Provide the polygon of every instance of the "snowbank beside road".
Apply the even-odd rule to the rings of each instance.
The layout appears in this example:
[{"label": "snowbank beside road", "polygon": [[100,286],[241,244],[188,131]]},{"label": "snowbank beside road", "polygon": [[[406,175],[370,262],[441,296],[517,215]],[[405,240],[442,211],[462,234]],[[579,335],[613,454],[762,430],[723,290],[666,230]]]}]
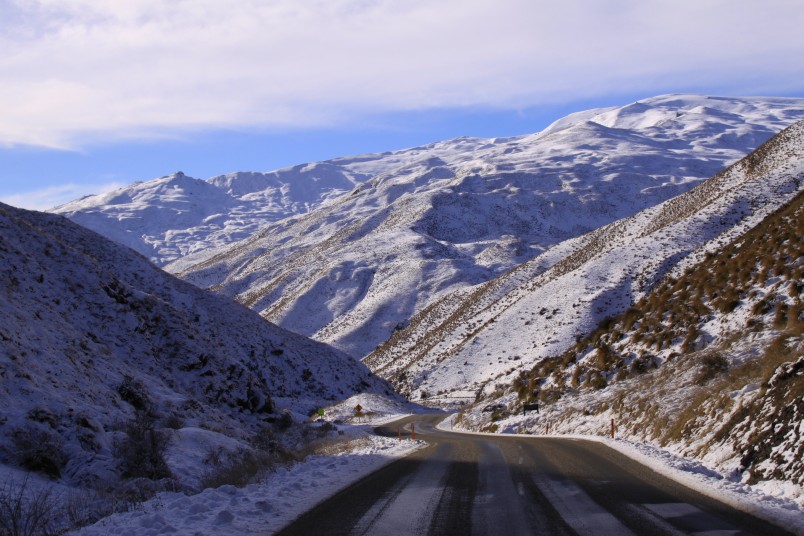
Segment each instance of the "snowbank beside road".
[{"label": "snowbank beside road", "polygon": [[363,435],[349,443],[354,448],[332,456],[312,455],[304,461],[270,474],[263,482],[239,488],[226,485],[190,496],[178,493],[162,493],[145,503],[136,511],[111,515],[92,526],[72,533],[83,536],[104,536],[111,534],[119,536],[215,534],[220,535],[267,534],[276,532],[313,506],[381,467],[422,447],[424,442]]}]

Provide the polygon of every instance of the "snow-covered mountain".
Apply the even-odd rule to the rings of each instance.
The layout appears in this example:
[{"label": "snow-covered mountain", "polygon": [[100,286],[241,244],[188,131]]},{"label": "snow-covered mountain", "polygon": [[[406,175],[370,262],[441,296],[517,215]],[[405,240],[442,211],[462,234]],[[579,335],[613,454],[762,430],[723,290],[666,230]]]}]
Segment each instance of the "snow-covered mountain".
[{"label": "snow-covered mountain", "polygon": [[331,198],[348,191],[367,176],[350,170],[348,166],[322,163],[295,167],[268,173],[241,172],[212,178],[206,181],[189,177],[180,172],[162,178],[137,183],[103,195],[89,196],[55,208],[52,212],[64,215],[79,223],[137,251],[159,264],[217,245],[223,245],[249,236],[270,222],[307,211]]},{"label": "snow-covered mountain", "polygon": [[[60,477],[67,483],[86,485],[114,482],[119,470],[119,444],[126,428],[142,411],[156,428],[171,428],[171,447],[180,453],[188,443],[195,445],[193,452],[204,454],[200,445],[216,446],[244,444],[284,408],[306,415],[311,409],[362,392],[386,392],[389,387],[352,358],[332,348],[279,328],[233,300],[201,290],[160,270],[142,256],[59,216],[0,206],[0,423],[0,461]],[[180,464],[193,465],[179,456]],[[196,469],[205,465],[195,459]]]},{"label": "snow-covered mountain", "polygon": [[[563,353],[547,354],[534,367],[523,369],[515,379],[481,401],[461,418],[464,427],[543,433],[547,422],[556,432],[609,434],[613,419],[618,437],[661,445],[683,455],[700,458],[734,480],[760,485],[770,492],[786,491],[804,505],[804,287],[804,164],[804,125],[800,124],[746,164],[743,172],[754,173],[753,183],[778,182],[780,172],[789,175],[788,185],[799,188],[794,197],[745,233],[729,233],[710,242],[703,260],[680,266],[622,314],[609,317]],[[542,401],[541,414],[520,415],[522,403]],[[786,170],[779,164],[786,158],[791,162]],[[747,207],[753,201],[743,196]]]},{"label": "snow-covered mountain", "polygon": [[[425,398],[441,394],[462,395],[473,399],[476,393],[490,394],[500,386],[510,385],[522,370],[529,370],[547,358],[562,353],[578,339],[593,331],[604,319],[624,311],[653,288],[663,275],[680,270],[735,240],[804,189],[804,122],[798,122],[762,145],[750,155],[686,193],[574,239],[562,242],[542,255],[485,284],[453,292],[433,302],[363,361],[379,374],[392,380],[402,392]],[[653,351],[661,359],[672,351],[664,344]]]},{"label": "snow-covered mountain", "polygon": [[426,147],[395,152],[334,159],[329,161],[299,165],[270,172],[238,172],[203,180],[187,176],[182,172],[143,182],[139,182],[106,194],[86,197],[54,208],[51,212],[64,215],[84,226],[142,253],[156,264],[161,265],[184,256],[222,246],[250,236],[270,223],[308,212],[353,190],[368,179],[384,172],[405,166],[420,159],[423,152],[433,156],[471,151],[486,140],[459,139]]},{"label": "snow-covered mountain", "polygon": [[[608,195],[604,187],[590,188],[590,183],[636,181],[633,190],[642,189],[645,203],[683,191],[685,182],[704,179],[752,149],[802,115],[800,99],[734,99],[671,95],[649,99],[622,107],[589,110],[560,119],[540,134],[494,139],[462,138],[406,150],[336,159],[268,172],[242,172],[200,180],[178,173],[158,179],[136,183],[111,193],[80,199],[52,210],[138,251],[161,265],[186,255],[248,237],[271,222],[306,213],[372,179],[414,181],[416,191],[440,179],[471,175],[483,176],[523,174],[543,176],[540,192],[581,196]],[[555,229],[573,233],[572,225],[564,222]],[[568,128],[572,130],[557,138],[549,135]],[[646,164],[660,154],[663,158]],[[612,187],[616,196],[621,188]]]},{"label": "snow-covered mountain", "polygon": [[333,345],[359,358],[367,355],[418,314],[451,292],[470,289],[536,257],[538,265],[548,266],[568,250],[569,243],[553,251],[557,245],[684,192],[734,162],[787,125],[804,117],[803,99],[745,98],[741,99],[672,95],[649,99],[622,107],[587,111],[564,118],[536,135],[495,139],[459,139],[410,150],[331,163],[349,167],[353,178],[359,173],[371,175],[348,194],[328,201],[311,212],[271,223],[251,237],[227,247],[202,251],[171,263],[165,268],[200,286],[211,287],[235,298],[282,326]]}]

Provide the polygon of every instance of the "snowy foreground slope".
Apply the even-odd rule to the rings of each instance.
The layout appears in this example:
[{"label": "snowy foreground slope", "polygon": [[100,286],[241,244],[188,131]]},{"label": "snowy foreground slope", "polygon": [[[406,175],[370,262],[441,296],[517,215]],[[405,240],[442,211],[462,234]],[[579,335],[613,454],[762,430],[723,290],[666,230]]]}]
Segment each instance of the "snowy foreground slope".
[{"label": "snowy foreground slope", "polygon": [[685,194],[572,240],[565,241],[544,254],[483,285],[453,293],[435,301],[364,360],[375,372],[391,380],[404,393],[420,399],[446,394],[473,398],[478,392],[489,393],[512,382],[518,373],[568,349],[577,339],[593,331],[604,318],[624,311],[651,289],[663,275],[701,257],[705,251],[716,251],[754,226],[804,188],[804,122],[799,122],[773,138],[752,154]]},{"label": "snowy foreground slope", "polygon": [[[171,462],[171,451],[181,452],[187,444],[247,449],[256,435],[271,425],[283,409],[305,416],[310,410],[361,392],[385,392],[389,386],[345,354],[270,324],[240,304],[205,291],[162,272],[142,256],[59,216],[20,210],[0,204],[0,295],[0,462],[44,474],[70,485],[105,486],[149,466],[149,459],[137,458],[137,467],[126,466],[125,451],[137,433],[155,430],[155,437],[169,437],[168,466],[155,468],[162,476],[171,473],[185,484]],[[198,458],[194,474],[209,468]],[[192,463],[176,458],[182,468]]]},{"label": "snowy foreground slope", "polygon": [[[59,212],[142,251],[161,262],[194,252],[166,267],[202,287],[214,286],[284,327],[332,344],[357,358],[365,356],[412,316],[444,293],[484,282],[564,241],[682,193],[737,159],[804,114],[801,99],[748,98],[740,99],[669,95],[615,108],[593,110],[569,116],[537,134],[512,138],[482,139],[463,138],[397,152],[342,159],[263,174],[241,174],[201,181],[179,175],[135,185],[104,197],[89,198],[58,208]],[[260,226],[261,232],[228,248],[203,249],[244,236]]]},{"label": "snowy foreground slope", "polygon": [[[711,248],[701,261],[673,271],[659,285],[622,314],[611,317],[564,352],[550,356],[501,385],[459,418],[461,427],[523,433],[579,433],[609,435],[614,422],[617,437],[661,446],[682,455],[699,458],[734,482],[751,483],[768,493],[791,496],[804,507],[804,220],[804,165],[800,164],[804,143],[804,127],[800,125],[768,152],[800,162],[788,170],[799,182],[798,194],[745,233],[732,235],[725,245]],[[522,414],[523,404],[541,402],[541,413]],[[746,167],[769,165],[756,156]],[[804,514],[800,514],[798,527],[804,530]],[[798,150],[788,142],[797,137]]]}]

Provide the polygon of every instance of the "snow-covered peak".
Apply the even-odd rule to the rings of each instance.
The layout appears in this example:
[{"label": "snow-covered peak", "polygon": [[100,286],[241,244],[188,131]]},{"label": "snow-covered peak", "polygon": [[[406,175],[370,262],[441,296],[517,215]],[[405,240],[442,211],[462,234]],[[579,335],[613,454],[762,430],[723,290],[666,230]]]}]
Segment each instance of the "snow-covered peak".
[{"label": "snow-covered peak", "polygon": [[680,94],[670,94],[642,100],[624,106],[593,109],[574,113],[556,121],[538,135],[542,136],[560,130],[587,122],[594,122],[609,128],[643,131],[649,129],[688,129],[703,121],[713,123],[713,128],[723,130],[724,124],[734,128],[741,124],[750,125],[774,125],[773,130],[778,131],[802,116],[795,108],[801,99],[764,97],[743,97],[735,98]]},{"label": "snow-covered peak", "polygon": [[364,178],[360,175],[354,176],[339,166],[326,162],[300,165],[271,172],[240,172],[214,177],[208,180],[209,184],[225,190],[227,194],[236,197],[263,194],[267,191],[278,190],[285,196],[296,202],[311,204],[317,203],[322,194],[333,191],[342,193],[353,188],[358,181]]}]

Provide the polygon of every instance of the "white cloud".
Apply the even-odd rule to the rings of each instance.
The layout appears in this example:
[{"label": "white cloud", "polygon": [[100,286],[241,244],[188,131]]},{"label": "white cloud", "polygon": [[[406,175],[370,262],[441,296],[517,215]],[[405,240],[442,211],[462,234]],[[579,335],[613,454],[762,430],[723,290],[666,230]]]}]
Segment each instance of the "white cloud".
[{"label": "white cloud", "polygon": [[804,74],[803,3],[798,0],[651,0],[564,0],[560,3],[525,0],[241,0],[232,3],[215,0],[129,0],[120,3],[101,0],[17,0],[0,8],[0,143],[74,147],[89,139],[162,135],[166,132],[211,127],[282,127],[326,124],[376,112],[450,106],[492,106],[515,107],[592,97],[612,92],[649,94],[667,87],[733,87],[735,93],[767,93],[800,90]]},{"label": "white cloud", "polygon": [[71,183],[7,196],[0,198],[0,202],[20,208],[34,210],[45,211],[60,205],[88,195],[103,194],[121,188],[124,184],[115,182],[100,184],[79,184]]}]

